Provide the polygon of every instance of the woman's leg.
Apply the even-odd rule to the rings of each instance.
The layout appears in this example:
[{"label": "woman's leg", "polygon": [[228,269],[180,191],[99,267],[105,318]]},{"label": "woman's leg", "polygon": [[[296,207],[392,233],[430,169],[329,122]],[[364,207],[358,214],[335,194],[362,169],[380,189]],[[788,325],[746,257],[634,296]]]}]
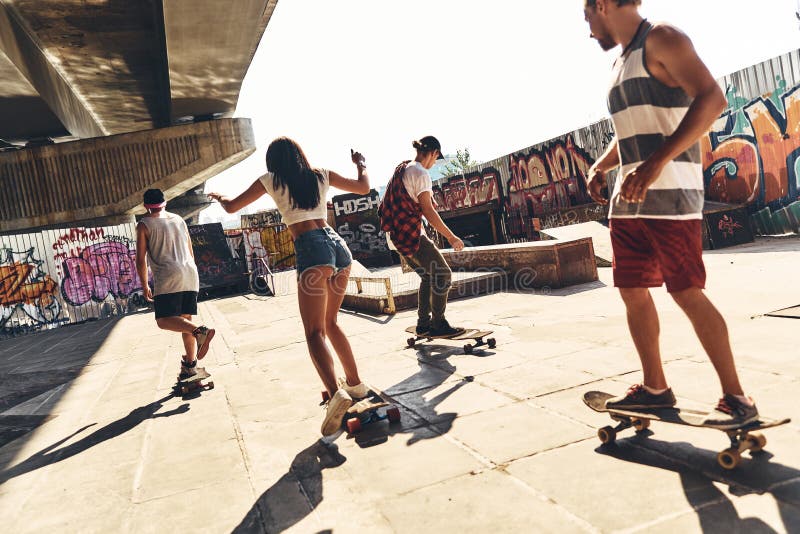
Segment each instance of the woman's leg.
[{"label": "woman's leg", "polygon": [[308,347],[311,359],[328,393],[332,396],[338,388],[336,379],[333,359],[325,341],[326,335],[325,322],[329,281],[333,273],[333,268],[328,266],[317,266],[309,268],[302,272],[298,281],[298,299],[300,312],[304,327]]},{"label": "woman's leg", "polygon": [[325,331],[343,367],[348,385],[353,386],[361,383],[356,364],[349,341],[337,322],[338,315],[345,293],[351,267],[349,266],[336,273],[330,280],[325,315]]}]

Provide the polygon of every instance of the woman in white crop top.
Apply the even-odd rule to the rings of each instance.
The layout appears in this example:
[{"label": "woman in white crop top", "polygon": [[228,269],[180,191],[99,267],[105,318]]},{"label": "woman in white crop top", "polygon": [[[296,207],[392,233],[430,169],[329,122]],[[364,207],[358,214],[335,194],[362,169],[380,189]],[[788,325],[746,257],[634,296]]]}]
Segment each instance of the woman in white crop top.
[{"label": "woman in white crop top", "polygon": [[[345,242],[327,223],[327,193],[330,186],[352,193],[367,194],[371,190],[363,156],[351,150],[351,157],[357,168],[358,179],[348,179],[332,171],[311,167],[300,146],[285,136],[271,142],[266,155],[267,173],[255,180],[247,190],[232,199],[217,193],[210,193],[209,197],[218,201],[228,213],[235,213],[267,193],[273,198],[294,239],[298,277],[298,301],[310,355],[330,398],[322,426],[323,435],[334,434],[341,426],[343,416],[354,400],[367,396],[369,390],[361,381],[348,339],[337,324],[337,317],[349,278],[352,256]],[[345,377],[337,379],[333,360],[325,339],[330,341],[344,369]]]}]

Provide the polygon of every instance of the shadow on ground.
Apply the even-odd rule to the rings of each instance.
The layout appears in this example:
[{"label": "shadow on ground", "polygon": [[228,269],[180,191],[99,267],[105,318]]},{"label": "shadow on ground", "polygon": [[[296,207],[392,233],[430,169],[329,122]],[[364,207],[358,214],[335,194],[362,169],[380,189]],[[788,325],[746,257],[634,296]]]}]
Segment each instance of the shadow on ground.
[{"label": "shadow on ground", "polygon": [[[29,335],[3,340],[0,344],[0,448],[15,440],[20,439],[53,416],[51,410],[66,391],[71,381],[77,377],[103,344],[120,319],[113,318],[107,320],[62,327]],[[6,464],[0,463],[1,470]]]},{"label": "shadow on ground", "polygon": [[283,532],[298,523],[313,511],[323,501],[323,489],[322,470],[341,466],[346,460],[335,444],[319,440],[295,456],[284,475],[260,496],[246,516],[232,532],[238,534],[261,532]]},{"label": "shadow on ground", "polygon": [[786,532],[800,532],[800,470],[771,461],[772,455],[765,451],[744,457],[741,464],[734,470],[728,471],[718,466],[715,451],[697,448],[686,442],[668,442],[650,439],[652,432],[647,431],[636,436],[598,447],[596,452],[625,461],[676,472],[680,477],[687,501],[695,510],[703,532],[757,532],[772,533],[776,531],[760,519],[752,517],[741,518],[732,502],[714,483],[727,485],[731,494],[737,496],[769,493],[773,495]]},{"label": "shadow on ground", "polygon": [[172,398],[172,394],[142,407],[138,407],[125,416],[96,430],[72,444],[62,448],[60,446],[97,423],[84,426],[72,434],[47,447],[11,468],[0,473],[0,485],[16,477],[70,458],[108,440],[116,438],[135,427],[146,420],[186,413],[189,409],[189,404],[185,403],[169,411],[157,413],[164,403]]}]

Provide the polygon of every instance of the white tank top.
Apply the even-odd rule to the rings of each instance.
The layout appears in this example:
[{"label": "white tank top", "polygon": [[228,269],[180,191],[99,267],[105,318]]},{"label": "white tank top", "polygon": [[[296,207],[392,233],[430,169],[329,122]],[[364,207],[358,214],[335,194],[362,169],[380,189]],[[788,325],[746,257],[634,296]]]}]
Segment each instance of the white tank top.
[{"label": "white tank top", "polygon": [[296,208],[292,207],[288,188],[275,191],[273,187],[273,174],[269,172],[259,177],[259,180],[269,195],[273,198],[285,224],[289,225],[304,221],[318,219],[327,220],[327,193],[329,189],[329,171],[325,169],[317,169],[322,172],[323,179],[322,183],[318,182],[320,203],[315,207],[308,210]]},{"label": "white tank top", "polygon": [[148,230],[147,259],[154,279],[153,296],[190,291],[199,292],[199,276],[189,243],[189,233],[186,224],[182,218],[172,213],[164,212],[162,217],[143,217],[140,221]]}]

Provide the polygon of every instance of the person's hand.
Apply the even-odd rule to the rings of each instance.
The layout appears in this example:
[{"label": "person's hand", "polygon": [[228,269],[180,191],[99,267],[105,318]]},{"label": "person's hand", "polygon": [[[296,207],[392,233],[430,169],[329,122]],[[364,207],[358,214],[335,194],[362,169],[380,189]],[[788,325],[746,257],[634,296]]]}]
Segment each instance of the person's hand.
[{"label": "person's hand", "polygon": [[602,205],[608,204],[608,199],[603,194],[603,189],[607,187],[606,173],[593,165],[589,170],[587,180],[587,189],[590,196],[594,201]]},{"label": "person's hand", "polygon": [[364,156],[359,152],[351,150],[351,159],[355,165],[356,164],[359,167],[365,167],[366,165]]},{"label": "person's hand", "polygon": [[153,302],[153,298],[152,291],[149,285],[149,283],[145,283],[144,285],[143,283],[143,295],[146,301],[151,302]]},{"label": "person's hand", "polygon": [[456,236],[452,236],[452,238],[448,238],[448,241],[452,247],[456,252],[460,252],[464,248],[464,244],[462,240]]},{"label": "person's hand", "polygon": [[636,203],[640,203],[644,201],[649,186],[656,181],[663,169],[663,164],[649,158],[636,168],[624,176],[622,180],[620,192],[621,198],[627,202]]},{"label": "person's hand", "polygon": [[215,200],[221,203],[224,197],[221,193],[211,192],[206,195],[212,200]]}]

